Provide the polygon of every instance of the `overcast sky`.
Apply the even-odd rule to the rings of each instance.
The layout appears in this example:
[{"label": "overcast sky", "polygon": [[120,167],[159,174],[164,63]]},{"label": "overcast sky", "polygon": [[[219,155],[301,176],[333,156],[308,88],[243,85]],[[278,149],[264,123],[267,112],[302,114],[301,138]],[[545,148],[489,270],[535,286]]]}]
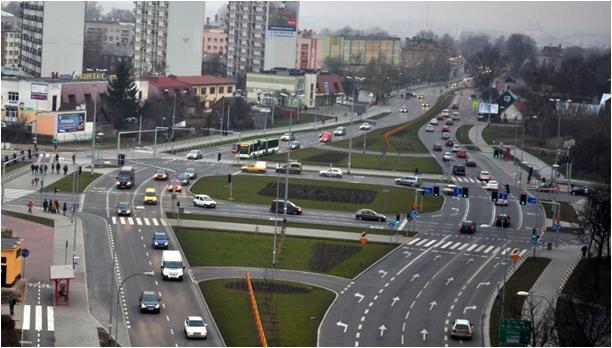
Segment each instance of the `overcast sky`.
[{"label": "overcast sky", "polygon": [[[523,2],[499,1],[452,1],[375,1],[301,1],[299,27],[319,30],[323,28],[338,29],[347,25],[355,28],[364,29],[377,26],[398,37],[412,36],[426,27],[439,34],[449,33],[457,38],[463,32],[483,32],[494,36],[516,32],[528,34],[541,44],[554,44],[594,46],[610,46],[611,21],[609,1],[592,2],[580,1],[529,1]],[[206,16],[212,19],[224,2],[220,1],[206,1]],[[112,7],[133,8],[133,3],[121,1],[113,2],[100,2],[107,10]]]}]

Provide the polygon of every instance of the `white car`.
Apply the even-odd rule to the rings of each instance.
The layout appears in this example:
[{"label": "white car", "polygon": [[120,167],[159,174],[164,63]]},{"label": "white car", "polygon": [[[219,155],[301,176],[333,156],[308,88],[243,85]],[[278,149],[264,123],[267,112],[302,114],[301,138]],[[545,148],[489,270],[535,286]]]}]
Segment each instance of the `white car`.
[{"label": "white car", "polygon": [[442,139],[450,139],[450,133],[448,132],[443,132],[442,135]]},{"label": "white car", "polygon": [[499,190],[500,185],[499,184],[496,180],[490,180],[484,184],[483,187],[486,190]]},{"label": "white car", "polygon": [[448,195],[453,195],[453,194],[455,190],[458,186],[454,184],[447,184],[443,189],[443,194]]},{"label": "white car", "polygon": [[336,136],[345,136],[347,134],[347,130],[346,127],[338,127],[334,130],[333,135]]},{"label": "white car", "polygon": [[319,172],[320,176],[327,177],[332,177],[341,178],[343,174],[341,170],[337,168],[329,168],[322,170]]},{"label": "white car", "polygon": [[202,159],[203,157],[203,152],[200,150],[191,150],[187,155],[187,159],[191,159],[195,160]]},{"label": "white car", "polygon": [[495,205],[500,206],[508,206],[508,202],[507,198],[505,199],[499,198],[499,196],[498,195],[497,202],[496,200]]},{"label": "white car", "polygon": [[207,325],[204,321],[202,317],[198,316],[188,316],[184,323],[184,331],[187,338],[202,338],[207,339]]},{"label": "white car", "polygon": [[215,208],[217,204],[210,196],[202,194],[199,194],[194,196],[193,202],[194,206],[196,206],[208,208]]},{"label": "white car", "polygon": [[449,161],[453,160],[453,156],[451,152],[446,151],[443,155],[443,160]]},{"label": "white car", "polygon": [[426,125],[425,131],[428,132],[434,132],[434,127],[432,125],[428,125],[427,127]]},{"label": "white car", "polygon": [[408,109],[407,106],[403,106],[400,108],[400,112],[403,113],[408,113]]},{"label": "white car", "polygon": [[452,148],[452,152],[457,152],[461,151],[461,149],[459,145],[455,144],[454,144]]},{"label": "white car", "polygon": [[370,123],[366,122],[362,123],[359,127],[359,129],[363,131],[367,131],[372,129],[372,125]]},{"label": "white car", "polygon": [[280,141],[285,141],[283,142],[291,141],[295,140],[295,136],[291,133],[285,133],[280,137]]},{"label": "white car", "polygon": [[453,321],[452,326],[450,332],[450,337],[456,338],[471,339],[473,335],[473,325],[469,320],[465,319],[457,319]]},{"label": "white car", "polygon": [[489,172],[485,170],[481,170],[478,175],[478,180],[483,181],[489,181],[491,178],[491,176]]},{"label": "white car", "polygon": [[449,110],[447,109],[444,109],[444,111],[443,109],[441,113],[444,117],[448,117],[449,115]]},{"label": "white car", "polygon": [[431,119],[430,124],[431,125],[438,125],[438,120],[436,118],[432,118],[434,119]]},{"label": "white car", "polygon": [[451,117],[452,120],[460,120],[460,117],[458,112],[453,112],[452,116]]}]

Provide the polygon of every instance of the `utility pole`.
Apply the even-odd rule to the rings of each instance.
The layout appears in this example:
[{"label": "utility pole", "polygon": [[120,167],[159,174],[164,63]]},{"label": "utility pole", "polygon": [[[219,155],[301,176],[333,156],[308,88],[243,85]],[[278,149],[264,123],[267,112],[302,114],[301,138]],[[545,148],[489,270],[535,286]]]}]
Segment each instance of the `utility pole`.
[{"label": "utility pole", "polygon": [[97,109],[97,99],[98,95],[97,90],[97,88],[94,94],[94,110],[93,119],[92,136],[92,140],[91,161],[91,174],[93,177],[94,171],[95,162],[94,158],[95,152],[96,135],[96,131]]},{"label": "utility pole", "polygon": [[[285,182],[284,203],[284,219],[286,222],[287,214],[288,191],[289,172],[290,156],[291,149],[288,143],[287,148],[287,159],[285,171]],[[292,113],[290,113],[289,133],[290,133],[292,137]],[[299,103],[298,106],[298,111],[297,111],[299,114]]]}]

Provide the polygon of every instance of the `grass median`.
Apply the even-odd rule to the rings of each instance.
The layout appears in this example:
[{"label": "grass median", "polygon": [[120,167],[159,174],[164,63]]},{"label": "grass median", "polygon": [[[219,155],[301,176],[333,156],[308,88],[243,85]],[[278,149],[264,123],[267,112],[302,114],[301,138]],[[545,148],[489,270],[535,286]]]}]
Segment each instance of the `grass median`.
[{"label": "grass median", "polygon": [[[53,183],[46,186],[44,191],[54,191],[55,188],[57,188],[59,192],[72,192],[73,190],[74,172]],[[84,171],[79,177],[77,173],[78,179],[78,183],[77,192],[83,192],[84,190],[89,184],[102,175],[102,174],[94,172],[92,176],[90,172]]]},{"label": "grass median", "polygon": [[[292,176],[289,181],[289,199],[294,203],[304,208],[354,212],[362,208],[369,208],[385,214],[405,213],[410,210],[414,197],[414,189],[405,187],[350,183],[339,180],[324,180],[300,179]],[[233,199],[238,202],[269,205],[276,196],[277,177],[271,176],[249,175],[233,175],[232,180]],[[218,199],[229,199],[229,185],[227,181],[227,176],[211,176],[201,178],[191,186],[191,191],[196,194],[207,194]],[[440,210],[444,201],[443,197],[424,196],[422,213],[427,213]],[[284,178],[281,177],[278,197],[284,197]],[[304,214],[309,214],[307,209]]]},{"label": "grass median", "polygon": [[[316,346],[318,327],[327,309],[334,299],[334,294],[328,290],[293,282],[251,280],[255,284],[262,283],[267,288],[254,290],[259,312],[266,337],[269,346],[306,346],[311,347]],[[235,284],[242,283],[242,279],[220,279],[201,282],[199,285],[226,344],[231,347],[260,346],[256,326],[252,315],[247,291],[231,287]]]},{"label": "grass median", "polygon": [[24,167],[29,166],[33,163],[29,161],[27,162],[21,161],[23,162],[19,162],[9,165],[8,164],[5,168],[5,174],[11,173],[13,171],[20,169]]},{"label": "grass median", "polygon": [[[393,249],[396,245],[369,242],[365,247],[360,247],[358,241],[350,241],[289,236],[283,238],[282,247],[278,247],[276,268],[323,273],[348,278],[352,278]],[[209,229],[174,227],[174,231],[191,267],[212,266],[230,266],[272,268],[273,236],[268,234],[238,232],[240,231],[221,231]],[[277,238],[278,246],[282,240]]]},{"label": "grass median", "polygon": [[456,135],[457,139],[461,144],[466,145],[473,145],[472,141],[470,140],[468,135],[469,131],[473,126],[474,125],[461,125],[456,131]]},{"label": "grass median", "polygon": [[[564,221],[572,223],[579,223],[579,219],[575,210],[571,204],[567,202],[560,202],[560,213],[561,221]],[[543,206],[546,213],[546,217],[550,219],[554,218],[553,209],[553,204],[550,202],[541,202]]]},{"label": "grass median", "polygon": [[[388,155],[384,156],[372,154],[363,154],[356,146],[352,152],[351,165],[352,168],[392,171],[414,172],[418,168],[421,173],[443,174],[442,169],[433,157],[419,157],[397,156]],[[331,164],[340,167],[346,167],[348,163],[348,152],[342,151],[335,151],[322,148],[307,148],[291,152],[291,158],[305,164],[327,166]],[[265,160],[276,162],[286,162],[286,154],[276,154],[265,157]]]}]

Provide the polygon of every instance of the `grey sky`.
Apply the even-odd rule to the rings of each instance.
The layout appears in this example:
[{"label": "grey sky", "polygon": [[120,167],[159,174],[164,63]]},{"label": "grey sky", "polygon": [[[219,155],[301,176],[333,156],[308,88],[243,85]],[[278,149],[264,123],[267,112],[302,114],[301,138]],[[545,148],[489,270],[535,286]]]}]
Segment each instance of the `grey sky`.
[{"label": "grey sky", "polygon": [[[610,46],[611,21],[609,1],[592,2],[580,1],[528,1],[524,2],[496,1],[469,2],[465,1],[428,1],[301,1],[300,6],[300,16],[299,27],[319,30],[323,28],[338,29],[347,25],[362,29],[378,26],[395,36],[402,37],[411,36],[426,27],[427,9],[429,3],[429,28],[438,34],[449,33],[457,38],[462,32],[483,32],[493,36],[515,32],[520,32],[530,35],[540,44],[555,44],[593,46]],[[212,17],[225,2],[219,1],[206,1],[206,17]],[[99,2],[107,9],[113,7],[132,8],[134,3],[125,1],[113,2]]]}]

